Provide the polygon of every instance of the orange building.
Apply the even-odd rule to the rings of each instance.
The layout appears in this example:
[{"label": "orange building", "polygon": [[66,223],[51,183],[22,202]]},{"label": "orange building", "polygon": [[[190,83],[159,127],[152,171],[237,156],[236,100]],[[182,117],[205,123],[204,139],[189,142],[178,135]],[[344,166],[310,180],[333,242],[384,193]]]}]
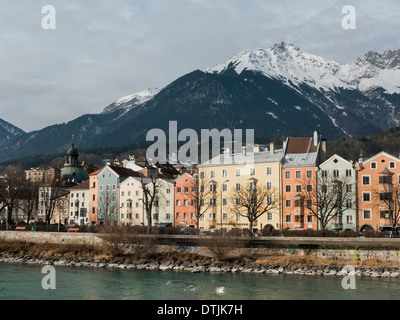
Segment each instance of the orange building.
[{"label": "orange building", "polygon": [[89,174],[89,225],[97,225],[98,223],[97,212],[97,208],[98,186],[98,174],[102,169],[96,171]]},{"label": "orange building", "polygon": [[191,174],[186,173],[178,177],[175,181],[175,226],[185,228],[195,228],[197,223],[195,204],[195,179]]},{"label": "orange building", "polygon": [[365,160],[361,157],[356,166],[358,181],[358,222],[360,232],[371,230],[380,231],[390,231],[392,226],[390,216],[391,211],[399,209],[398,203],[399,203],[398,195],[400,176],[400,159],[384,152],[381,152]]},{"label": "orange building", "polygon": [[325,160],[326,148],[326,144],[325,140],[321,140],[320,136],[316,131],[313,137],[288,138],[284,145],[284,156],[282,162],[282,221],[283,229],[290,229],[294,230],[305,229],[309,229],[318,230],[318,220],[307,207],[311,205],[315,207],[316,203],[304,203],[304,192],[306,187],[306,192],[313,192],[316,185],[316,176],[317,166]]}]

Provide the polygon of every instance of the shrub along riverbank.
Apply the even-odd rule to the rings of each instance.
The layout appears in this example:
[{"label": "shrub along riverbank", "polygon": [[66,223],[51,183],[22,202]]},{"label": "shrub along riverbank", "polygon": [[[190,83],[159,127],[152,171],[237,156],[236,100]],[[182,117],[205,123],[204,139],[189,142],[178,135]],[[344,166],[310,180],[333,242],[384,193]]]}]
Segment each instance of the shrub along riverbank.
[{"label": "shrub along riverbank", "polygon": [[200,255],[196,253],[186,253],[170,250],[159,250],[154,243],[137,243],[124,250],[110,243],[103,245],[80,245],[46,244],[0,240],[0,263],[50,264],[56,266],[107,268],[171,271],[177,271],[197,273],[205,272],[275,274],[287,274],[317,276],[343,276],[342,268],[346,265],[351,265],[355,267],[357,276],[370,277],[389,277],[396,278],[400,277],[400,265],[394,262],[382,261],[375,259],[369,259],[361,261],[353,260],[328,260],[317,258],[313,256],[285,255],[273,255],[250,253],[240,250],[233,255],[218,256],[211,247],[209,255]]}]

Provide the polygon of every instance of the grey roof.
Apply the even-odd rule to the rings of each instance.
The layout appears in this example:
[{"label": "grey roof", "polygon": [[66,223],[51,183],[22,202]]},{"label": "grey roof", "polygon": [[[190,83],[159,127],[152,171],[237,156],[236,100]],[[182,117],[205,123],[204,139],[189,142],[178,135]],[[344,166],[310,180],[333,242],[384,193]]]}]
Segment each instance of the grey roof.
[{"label": "grey roof", "polygon": [[280,162],[284,154],[283,149],[279,149],[272,153],[270,151],[250,152],[245,155],[241,153],[229,154],[221,154],[211,159],[210,160],[199,165],[199,167],[212,167],[220,165],[228,165],[232,164],[234,165],[258,163]]},{"label": "grey roof", "polygon": [[284,167],[297,166],[315,166],[317,162],[318,156],[318,152],[312,152],[314,153],[310,153],[286,154],[283,160],[283,165]]}]

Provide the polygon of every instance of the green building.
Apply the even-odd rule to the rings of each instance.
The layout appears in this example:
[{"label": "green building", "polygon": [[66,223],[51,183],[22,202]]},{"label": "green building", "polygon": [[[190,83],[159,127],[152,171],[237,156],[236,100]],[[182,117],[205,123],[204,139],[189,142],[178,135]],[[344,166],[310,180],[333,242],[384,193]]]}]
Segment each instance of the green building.
[{"label": "green building", "polygon": [[61,180],[70,182],[75,183],[80,183],[89,179],[88,173],[84,169],[78,160],[79,156],[79,153],[73,142],[71,146],[68,150],[66,157],[66,161],[63,168],[61,170]]}]

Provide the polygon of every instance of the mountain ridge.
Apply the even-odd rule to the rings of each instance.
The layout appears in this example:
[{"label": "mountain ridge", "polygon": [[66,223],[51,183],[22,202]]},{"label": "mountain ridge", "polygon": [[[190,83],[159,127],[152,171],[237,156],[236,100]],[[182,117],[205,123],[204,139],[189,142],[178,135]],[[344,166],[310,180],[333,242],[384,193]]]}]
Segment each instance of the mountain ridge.
[{"label": "mountain ridge", "polygon": [[202,70],[195,70],[180,77],[161,89],[152,88],[117,99],[97,114],[85,114],[67,123],[50,126],[21,136],[3,144],[4,153],[0,157],[1,161],[28,155],[58,153],[67,149],[74,133],[76,145],[81,148],[93,148],[128,145],[145,141],[147,131],[159,127],[167,133],[169,121],[178,121],[179,129],[192,128],[198,132],[202,129],[255,129],[255,135],[259,142],[280,141],[287,136],[308,136],[316,130],[331,142],[341,137],[375,133],[400,124],[400,50],[388,50],[381,54],[371,51],[355,61],[347,64],[331,61],[303,51],[289,42],[281,42],[268,49],[246,50],[212,67]]}]

